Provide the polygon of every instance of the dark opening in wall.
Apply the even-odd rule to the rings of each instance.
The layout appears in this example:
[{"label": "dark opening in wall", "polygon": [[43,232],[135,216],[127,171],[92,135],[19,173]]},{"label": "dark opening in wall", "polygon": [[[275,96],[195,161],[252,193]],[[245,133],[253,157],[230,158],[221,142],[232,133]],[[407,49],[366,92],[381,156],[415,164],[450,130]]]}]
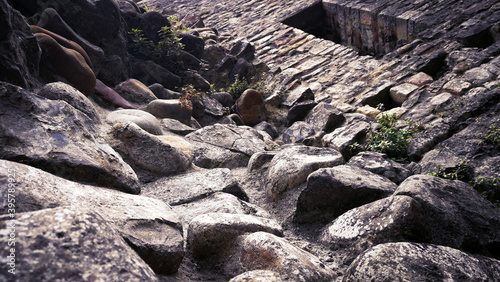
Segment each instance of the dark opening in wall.
[{"label": "dark opening in wall", "polygon": [[371,55],[376,57],[380,57],[409,42],[410,38],[407,19],[381,13],[377,7],[371,9],[366,6],[360,6],[348,7],[349,2],[339,4],[338,1],[326,0],[317,2],[313,5],[302,10],[282,21],[285,24],[297,28],[314,35],[319,38],[330,40],[336,43],[351,47],[360,53],[360,55]]}]

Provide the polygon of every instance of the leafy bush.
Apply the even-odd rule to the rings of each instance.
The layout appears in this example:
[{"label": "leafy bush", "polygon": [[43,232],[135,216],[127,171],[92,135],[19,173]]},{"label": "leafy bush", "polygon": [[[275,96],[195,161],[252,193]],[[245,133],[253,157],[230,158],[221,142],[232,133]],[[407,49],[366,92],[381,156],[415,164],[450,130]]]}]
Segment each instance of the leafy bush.
[{"label": "leafy bush", "polygon": [[237,76],[236,74],[234,82],[229,86],[228,91],[235,100],[239,98],[244,91],[248,89],[254,89],[262,93],[263,97],[269,95],[269,90],[267,89],[263,80],[256,81],[255,83],[250,83],[245,79],[247,78],[240,78],[238,74]]},{"label": "leafy bush", "polygon": [[193,108],[193,100],[196,99],[203,99],[203,95],[206,94],[202,92],[198,92],[193,86],[194,85],[186,85],[186,86],[182,88],[182,93],[185,95],[180,98],[181,107],[183,107],[187,108],[190,110],[194,109]]},{"label": "leafy bush", "polygon": [[376,128],[370,127],[368,134],[367,133],[368,139],[364,146],[357,143],[352,144],[349,148],[352,153],[363,151],[373,151],[387,154],[388,157],[397,161],[406,161],[407,159],[406,153],[409,143],[418,129],[417,125],[413,122],[409,120],[406,121],[408,127],[404,128],[396,127],[397,119],[397,115],[388,115],[382,114],[381,117],[377,119],[378,125]]}]

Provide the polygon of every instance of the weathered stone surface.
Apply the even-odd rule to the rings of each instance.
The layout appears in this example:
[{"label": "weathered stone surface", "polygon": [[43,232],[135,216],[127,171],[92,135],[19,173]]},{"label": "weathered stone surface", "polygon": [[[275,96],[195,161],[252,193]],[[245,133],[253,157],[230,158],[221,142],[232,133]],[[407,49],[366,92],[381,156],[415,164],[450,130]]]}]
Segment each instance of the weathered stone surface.
[{"label": "weathered stone surface", "polygon": [[314,127],[308,123],[301,121],[299,121],[294,123],[291,126],[284,130],[280,137],[280,138],[285,144],[302,143],[308,138],[315,135],[316,131],[312,128]]},{"label": "weathered stone surface", "polygon": [[138,104],[147,104],[154,100],[158,99],[149,88],[137,79],[130,79],[118,84],[115,88],[116,92],[117,92],[128,101]]},{"label": "weathered stone surface", "polygon": [[183,223],[185,232],[187,232],[190,221],[200,215],[211,213],[243,214],[266,218],[270,218],[271,217],[269,213],[263,209],[253,204],[246,202],[231,194],[223,192],[216,192],[198,200],[179,205],[174,205],[172,208],[180,217]]},{"label": "weathered stone surface", "polygon": [[324,102],[320,103],[314,108],[311,111],[306,117],[305,121],[313,126],[316,131],[321,131],[330,132],[340,125],[345,121],[345,117],[343,116],[342,112],[339,111],[332,105]]},{"label": "weathered stone surface", "polygon": [[15,268],[15,274],[8,273],[8,248],[4,248],[5,252],[1,259],[2,263],[0,276],[3,281],[34,281],[52,281],[63,278],[81,280],[91,279],[100,280],[106,280],[110,277],[121,280],[138,280],[157,281],[155,274],[147,264],[132,250],[109,224],[96,212],[62,207],[33,212],[16,214],[16,221],[12,221],[8,215],[0,216],[1,231],[2,235],[0,241],[7,246],[7,236],[11,232],[9,228],[13,225],[15,226],[15,265],[19,267]]},{"label": "weathered stone surface", "polygon": [[334,149],[303,146],[290,146],[280,151],[273,158],[271,162],[267,177],[266,186],[268,194],[271,199],[277,199],[282,193],[299,185],[305,181],[310,173],[322,167],[330,167],[343,164],[344,160],[340,153]]},{"label": "weathered stone surface", "polygon": [[326,146],[333,148],[341,152],[345,158],[349,158],[350,154],[349,148],[348,146],[356,142],[362,144],[367,133],[370,127],[370,120],[367,116],[360,114],[345,114],[346,119],[342,125],[336,129],[331,133],[325,135],[322,139],[322,143]]},{"label": "weathered stone surface", "polygon": [[190,141],[195,148],[193,156],[193,163],[198,166],[204,168],[226,168],[243,167],[247,166],[249,159],[248,155],[238,151],[233,151],[233,150],[206,143],[195,141]]},{"label": "weathered stone surface", "polygon": [[278,137],[278,132],[275,126],[271,124],[266,121],[264,121],[252,127],[255,129],[259,131],[262,131],[268,134],[273,139]]},{"label": "weathered stone surface", "polygon": [[[154,270],[159,273],[175,273],[184,255],[183,242],[179,217],[171,209],[161,201],[145,197],[127,194],[108,189],[76,183],[55,176],[35,168],[17,163],[0,160],[0,183],[6,187],[9,179],[15,179],[16,201],[23,204],[15,207],[17,212],[27,212],[56,207],[71,206],[80,209],[88,209],[98,213],[105,218]],[[7,200],[0,204],[0,213],[6,214],[8,209]],[[7,199],[7,190],[2,190],[3,197]]]},{"label": "weathered stone surface", "polygon": [[282,276],[278,273],[274,271],[266,270],[252,270],[254,271],[249,271],[232,278],[229,282],[243,282],[247,281],[264,282],[278,282],[283,281],[283,280]]},{"label": "weathered stone surface", "polygon": [[156,83],[159,83],[163,86],[168,89],[174,89],[178,87],[182,86],[182,78],[163,67],[150,60],[145,61],[140,59],[132,58],[130,61],[130,76],[148,85]]},{"label": "weathered stone surface", "polygon": [[58,81],[60,77],[64,78],[68,82],[87,96],[91,95],[94,90],[96,82],[96,78],[93,70],[89,67],[84,58],[78,51],[62,46],[52,37],[43,33],[35,33],[35,35],[42,51],[40,60],[41,68],[41,76],[46,80],[50,82],[54,81]]},{"label": "weathered stone surface", "polygon": [[215,99],[225,107],[231,107],[234,103],[234,101],[231,95],[227,92],[220,92],[216,93],[210,94],[210,98],[211,97]]},{"label": "weathered stone surface", "polygon": [[425,73],[421,72],[420,72],[416,74],[407,79],[406,82],[419,86],[421,86],[432,83],[434,81],[432,77]]},{"label": "weathered stone surface", "polygon": [[178,99],[182,97],[182,94],[165,88],[162,84],[158,83],[154,83],[148,87],[158,99],[162,99],[166,100],[173,99]]},{"label": "weathered stone surface", "polygon": [[224,114],[224,107],[218,100],[214,98],[209,95],[204,95],[202,101],[204,108],[204,113],[211,116],[216,117],[222,117]]},{"label": "weathered stone surface", "polygon": [[285,280],[298,281],[331,281],[336,278],[336,274],[325,266],[317,257],[297,247],[286,240],[266,232],[257,232],[246,236],[241,236],[238,242],[238,246],[236,252],[224,267],[225,272],[234,276],[246,272],[254,270],[268,270],[276,272],[283,276]]},{"label": "weathered stone surface", "polygon": [[294,219],[296,222],[303,223],[312,221],[317,222],[327,222],[339,216],[345,212],[351,209],[391,195],[398,186],[386,178],[363,169],[357,167],[346,165],[339,166],[330,168],[322,168],[309,175],[307,179],[307,188],[301,192],[297,202],[297,208]]},{"label": "weathered stone surface", "polygon": [[216,213],[207,213],[196,217],[190,221],[188,231],[187,240],[191,253],[196,257],[210,259],[217,258],[227,252],[227,248],[232,248],[232,245],[238,236],[248,233],[260,232],[266,232],[280,236],[284,236],[282,228],[276,221],[269,219],[242,214]]},{"label": "weathered stone surface", "polygon": [[403,83],[403,84],[393,87],[390,90],[390,95],[393,100],[397,103],[401,104],[407,100],[410,94],[414,92],[419,87],[415,85],[410,83]]},{"label": "weathered stone surface", "polygon": [[56,82],[47,84],[39,90],[36,94],[43,97],[53,100],[62,100],[66,102],[92,119],[92,120],[99,121],[99,118],[94,106],[90,100],[78,90],[71,86],[62,82]]},{"label": "weathered stone surface", "polygon": [[253,125],[258,123],[265,119],[266,111],[262,94],[258,91],[251,89],[246,89],[236,102],[236,109],[242,120],[245,125]]},{"label": "weathered stone surface", "polygon": [[264,141],[264,136],[254,129],[246,126],[238,126],[227,124],[216,124],[214,125],[205,127],[187,135],[186,139],[219,147],[236,152],[245,154],[249,157],[257,152],[266,150],[266,145]]},{"label": "weathered stone surface", "polygon": [[197,36],[187,33],[179,33],[180,40],[180,44],[181,43],[185,45],[183,49],[187,52],[200,59],[201,59],[203,55],[203,51],[205,46],[205,42],[201,37]]},{"label": "weathered stone surface", "polygon": [[350,159],[347,163],[347,165],[356,166],[361,168],[383,176],[394,182],[398,184],[405,180],[410,174],[408,170],[400,164],[390,159],[387,155],[381,153],[375,152],[367,151],[365,152],[361,152],[356,155]]},{"label": "weathered stone surface", "polygon": [[401,242],[402,243],[390,243],[378,245],[372,248],[361,255],[351,264],[344,278],[344,281],[360,281],[373,280],[380,281],[393,280],[398,277],[404,281],[416,281],[431,280],[440,281],[450,279],[454,281],[495,281],[500,279],[500,262],[494,259],[478,256],[473,256],[464,252],[449,247],[426,244],[421,244]]},{"label": "weathered stone surface", "polygon": [[166,130],[176,134],[183,135],[183,136],[193,132],[197,129],[195,129],[186,125],[176,119],[164,118],[162,119],[161,120],[161,126]]},{"label": "weathered stone surface", "polygon": [[172,206],[193,202],[207,197],[217,192],[223,192],[232,194],[243,200],[248,200],[246,193],[242,190],[229,169],[223,168],[206,170],[194,171],[170,177],[166,177],[144,185],[142,195],[160,199]]},{"label": "weathered stone surface", "polygon": [[0,122],[1,141],[0,158],[10,160],[21,160],[26,164],[32,165],[63,177],[108,187],[132,193],[139,193],[140,189],[137,177],[134,172],[111,147],[102,140],[98,139],[97,124],[86,115],[63,101],[49,100],[33,94],[21,88],[3,82],[0,86],[0,110],[4,113]]},{"label": "weathered stone surface", "polygon": [[399,186],[393,195],[406,195],[415,199],[422,207],[431,227],[430,238],[432,243],[460,249],[473,253],[481,253],[489,256],[500,257],[498,246],[500,235],[500,210],[486,200],[470,186],[460,181],[449,180],[427,175],[416,175],[407,179]]},{"label": "weathered stone surface", "polygon": [[25,18],[16,10],[12,8],[6,0],[0,1],[0,18],[3,19],[0,24],[2,31],[0,35],[0,80],[14,84],[28,89],[37,86],[39,61],[40,61],[40,50],[36,39],[33,35],[29,26]]},{"label": "weathered stone surface", "polygon": [[128,122],[117,124],[113,127],[113,139],[111,144],[115,149],[128,157],[134,164],[152,172],[163,174],[170,174],[184,172],[191,164],[193,149],[188,142],[179,142],[175,140],[170,140],[157,136],[151,134],[142,129],[136,124]]},{"label": "weathered stone surface", "polygon": [[298,103],[292,107],[290,109],[287,114],[287,122],[288,126],[290,126],[295,122],[304,120],[309,111],[313,109],[317,104],[315,101],[308,100],[303,102]]},{"label": "weathered stone surface", "polygon": [[166,100],[158,99],[150,102],[146,107],[146,111],[161,119],[166,118],[175,119],[185,124],[189,124],[190,120],[191,120],[192,110],[186,107],[182,106],[179,100]]},{"label": "weathered stone surface", "polygon": [[351,259],[354,259],[358,254],[375,245],[383,243],[403,241],[418,242],[425,242],[428,240],[429,226],[423,212],[422,208],[415,200],[410,197],[404,196],[393,196],[376,201],[350,210],[338,217],[331,223],[326,226],[321,236],[321,240],[334,249],[346,248],[350,248]]},{"label": "weathered stone surface", "polygon": [[120,123],[132,122],[139,126],[142,129],[153,135],[162,135],[163,133],[162,128],[160,122],[156,117],[149,113],[141,110],[129,109],[125,109],[121,110],[117,110],[112,112],[107,115],[106,120],[109,123],[113,125]]},{"label": "weathered stone surface", "polygon": [[283,105],[289,107],[291,107],[297,103],[302,102],[308,100],[313,100],[314,102],[314,94],[311,89],[307,86],[305,85],[301,85],[293,90],[287,95],[286,96],[281,103]]},{"label": "weathered stone surface", "polygon": [[254,170],[259,169],[263,166],[271,161],[277,153],[276,151],[266,151],[262,152],[254,153],[248,162],[247,169],[248,173]]}]

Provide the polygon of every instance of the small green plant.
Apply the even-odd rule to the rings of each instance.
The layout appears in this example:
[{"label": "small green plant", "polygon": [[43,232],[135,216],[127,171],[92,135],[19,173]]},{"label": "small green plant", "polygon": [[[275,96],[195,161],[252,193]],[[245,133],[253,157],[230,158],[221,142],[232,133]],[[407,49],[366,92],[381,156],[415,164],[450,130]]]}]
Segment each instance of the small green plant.
[{"label": "small green plant", "polygon": [[270,92],[267,88],[266,89],[265,83],[263,80],[259,80],[253,83],[249,83],[246,79],[247,78],[240,78],[239,75],[235,75],[235,79],[233,83],[229,86],[228,91],[235,100],[239,98],[244,91],[248,89],[254,89],[262,93],[263,96],[268,96]]},{"label": "small green plant", "polygon": [[485,134],[484,136],[485,140],[485,142],[491,144],[495,146],[500,146],[500,128],[499,126],[500,120],[497,120],[491,124],[488,130]]},{"label": "small green plant", "polygon": [[387,154],[388,157],[397,161],[406,161],[407,159],[406,153],[409,144],[414,135],[418,130],[418,126],[413,122],[409,120],[406,121],[407,125],[406,128],[400,128],[396,126],[397,120],[397,115],[389,115],[383,114],[377,119],[378,125],[376,128],[370,127],[367,136],[368,137],[367,142],[363,145],[356,143],[349,146],[349,149],[352,154],[362,151],[373,151]]},{"label": "small green plant", "polygon": [[193,109],[193,100],[196,99],[203,99],[203,95],[206,94],[202,92],[198,92],[194,87],[194,86],[189,84],[182,88],[182,93],[185,95],[180,98],[181,107],[191,110]]},{"label": "small green plant", "polygon": [[450,168],[444,168],[440,165],[437,165],[434,171],[428,174],[430,174],[430,175],[446,179],[455,180],[460,180],[466,182],[467,182],[471,181],[471,177],[473,173],[473,169],[472,168],[468,163],[467,159],[463,159],[456,167]]},{"label": "small green plant", "polygon": [[480,192],[482,196],[493,203],[496,207],[500,209],[500,177],[480,176],[481,177],[476,177],[472,183],[468,183],[479,192]]}]

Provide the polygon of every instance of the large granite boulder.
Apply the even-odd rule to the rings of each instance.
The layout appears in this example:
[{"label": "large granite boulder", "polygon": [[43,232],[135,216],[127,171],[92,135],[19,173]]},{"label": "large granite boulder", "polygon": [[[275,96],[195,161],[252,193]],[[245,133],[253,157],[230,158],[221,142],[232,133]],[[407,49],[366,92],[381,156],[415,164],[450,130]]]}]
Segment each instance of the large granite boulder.
[{"label": "large granite boulder", "polygon": [[136,174],[108,144],[99,138],[98,123],[64,101],[51,100],[35,95],[24,89],[5,83],[0,83],[0,110],[4,113],[0,121],[1,143],[0,155],[1,159],[20,161],[66,178],[108,187],[132,193],[139,193],[140,189]]},{"label": "large granite boulder", "polygon": [[322,168],[309,175],[307,179],[307,188],[302,191],[297,201],[297,209],[294,218],[296,222],[302,223],[314,221],[315,222],[327,222],[339,216],[350,209],[360,206],[391,195],[397,188],[396,184],[384,177],[360,168],[348,165],[342,165],[330,168]]},{"label": "large granite boulder", "polygon": [[[181,222],[177,214],[166,204],[158,200],[140,196],[132,195],[109,189],[82,184],[66,180],[29,166],[9,161],[0,160],[0,184],[6,187],[15,180],[15,188],[16,202],[24,204],[16,206],[16,212],[27,212],[56,207],[72,206],[80,210],[88,209],[100,214],[150,266],[156,273],[170,274],[176,272],[184,256],[184,253]],[[7,200],[0,205],[0,214],[6,214],[9,208]],[[1,196],[7,199],[9,191],[5,189],[0,192]]]},{"label": "large granite boulder", "polygon": [[[107,280],[111,277],[123,281],[158,281],[154,272],[127,244],[106,220],[99,213],[83,209],[67,207],[61,207],[38,211],[16,214],[16,221],[12,221],[10,215],[4,215],[0,217],[1,232],[8,234],[13,227],[15,231],[15,247],[11,248],[14,252],[8,252],[6,247],[1,259],[0,276],[1,281],[52,281],[61,279],[84,280]],[[10,259],[7,255],[15,255],[14,268],[9,267]],[[4,245],[8,246],[7,236],[3,236],[0,240]],[[9,273],[11,269],[15,269],[15,274]]]},{"label": "large granite boulder", "polygon": [[500,261],[490,258],[479,256],[474,256],[456,249],[437,245],[402,242],[400,243],[390,243],[378,245],[368,250],[357,258],[349,267],[343,281],[365,281],[369,280],[380,281],[391,281],[396,278],[400,278],[404,281],[442,281],[446,280],[457,281],[496,281],[500,279]]},{"label": "large granite boulder", "polygon": [[301,146],[291,146],[284,149],[279,152],[272,158],[267,175],[266,187],[268,195],[271,199],[278,199],[282,193],[299,185],[306,181],[308,175],[317,170],[324,167],[331,167],[343,164],[344,160],[340,153],[334,149],[326,148],[319,148],[300,145]]}]

